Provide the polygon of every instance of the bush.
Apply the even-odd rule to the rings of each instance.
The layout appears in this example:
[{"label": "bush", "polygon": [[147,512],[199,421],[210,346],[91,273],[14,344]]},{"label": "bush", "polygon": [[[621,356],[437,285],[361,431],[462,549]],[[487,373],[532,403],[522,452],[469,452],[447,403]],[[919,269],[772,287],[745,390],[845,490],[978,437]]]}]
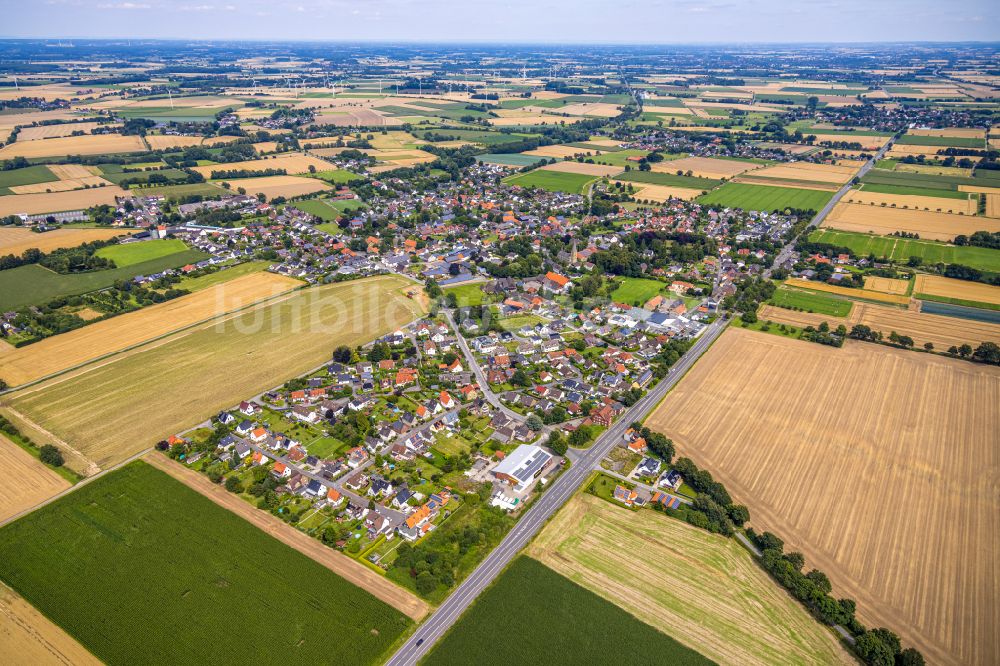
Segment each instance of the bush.
[{"label": "bush", "polygon": [[64,458],[60,451],[53,445],[46,444],[41,447],[40,452],[40,458],[42,462],[53,467],[61,467],[64,463]]},{"label": "bush", "polygon": [[237,476],[230,476],[226,481],[225,486],[226,490],[230,492],[240,494],[243,490],[243,485]]}]

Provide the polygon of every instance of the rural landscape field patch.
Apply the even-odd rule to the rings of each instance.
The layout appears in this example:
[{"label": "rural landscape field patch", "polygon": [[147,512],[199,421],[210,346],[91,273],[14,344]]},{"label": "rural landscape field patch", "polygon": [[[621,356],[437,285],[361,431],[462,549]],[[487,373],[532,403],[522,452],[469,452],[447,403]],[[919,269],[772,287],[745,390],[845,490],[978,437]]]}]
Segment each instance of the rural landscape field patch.
[{"label": "rural landscape field patch", "polygon": [[331,350],[339,344],[354,346],[392,330],[422,314],[421,305],[401,292],[415,287],[401,277],[387,276],[302,290],[288,297],[250,309],[174,340],[151,346],[5,396],[1,401],[68,442],[101,467],[118,462],[168,436],[182,430],[278,383],[281,378],[303,373],[330,359]]},{"label": "rural landscape field patch", "polygon": [[650,417],[647,425],[673,438],[680,452],[713,472],[739,501],[750,506],[753,526],[780,534],[790,549],[803,552],[808,566],[823,570],[832,580],[835,595],[857,599],[860,619],[868,625],[891,626],[935,663],[990,664],[1000,653],[1000,638],[992,628],[1000,621],[1000,611],[991,595],[978,593],[993,579],[993,554],[1000,545],[994,519],[1000,509],[991,481],[998,474],[994,435],[1000,425],[996,404],[1000,389],[1000,369],[852,341],[838,349],[740,329],[728,330]]},{"label": "rural landscape field patch", "polygon": [[[107,664],[170,664],[212,661],[279,661],[293,655],[304,663],[321,663],[334,651],[347,663],[375,664],[410,623],[402,614],[142,461],[134,463],[102,478],[0,530],[0,578]],[[240,633],[240,641],[217,640],[241,626],[253,626],[255,630]],[[261,612],[275,621],[260,622]]]},{"label": "rural landscape field patch", "polygon": [[834,636],[773,581],[735,540],[724,538],[648,510],[635,513],[592,495],[582,494],[573,498],[529,546],[528,553],[563,575],[719,663],[768,665],[810,663],[849,664],[853,661]]}]

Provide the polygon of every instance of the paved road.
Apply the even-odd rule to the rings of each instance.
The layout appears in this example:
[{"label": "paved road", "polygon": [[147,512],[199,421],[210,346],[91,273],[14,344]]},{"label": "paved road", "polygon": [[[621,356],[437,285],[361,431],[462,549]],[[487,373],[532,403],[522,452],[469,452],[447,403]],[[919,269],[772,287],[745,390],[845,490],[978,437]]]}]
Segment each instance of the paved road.
[{"label": "paved road", "polygon": [[478,596],[529,542],[553,514],[576,492],[590,475],[594,467],[622,437],[625,430],[635,421],[641,421],[692,366],[725,328],[725,321],[720,320],[707,327],[695,344],[675,365],[666,377],[645,396],[627,410],[614,425],[602,434],[582,458],[555,480],[500,543],[474,571],[414,633],[387,663],[387,666],[414,666],[456,621]]},{"label": "paved road", "polygon": [[464,336],[456,325],[450,310],[442,310],[457,339],[459,345],[465,357],[467,364],[476,376],[480,391],[486,400],[495,408],[502,412],[517,423],[525,423],[525,417],[504,405],[490,387],[485,374],[467,343]]},{"label": "paved road", "polygon": [[[818,227],[846,193],[852,189],[852,181],[844,185],[819,212],[810,222],[799,237],[807,237],[810,229]],[[796,239],[792,239],[789,243],[784,246],[776,257],[771,267],[764,272],[764,277],[769,278],[774,270],[785,262],[792,255]],[[892,143],[888,142],[871,159],[862,166],[856,177],[861,178],[872,168],[876,162],[882,158]]]}]

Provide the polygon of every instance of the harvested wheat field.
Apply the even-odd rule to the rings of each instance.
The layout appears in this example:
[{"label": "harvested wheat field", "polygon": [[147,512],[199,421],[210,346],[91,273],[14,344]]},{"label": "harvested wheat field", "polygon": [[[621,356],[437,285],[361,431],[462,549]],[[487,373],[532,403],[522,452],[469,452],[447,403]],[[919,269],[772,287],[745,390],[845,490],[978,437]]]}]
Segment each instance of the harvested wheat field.
[{"label": "harvested wheat field", "polygon": [[204,475],[188,468],[156,452],[149,452],[143,460],[211,500],[218,505],[234,513],[268,534],[324,566],[351,583],[364,590],[418,622],[428,614],[429,608],[426,602],[355,560],[336,550],[330,548],[317,539],[308,535],[269,513],[258,509],[238,496],[225,490],[223,486],[213,483]]},{"label": "harvested wheat field", "polygon": [[540,167],[540,170],[546,170],[587,175],[600,177],[616,175],[623,171],[623,167],[596,164],[584,163],[573,161],[559,161],[554,164],[550,164]]},{"label": "harvested wheat field", "polygon": [[761,320],[803,328],[810,325],[816,327],[825,321],[832,329],[842,324],[849,330],[856,324],[863,324],[882,334],[885,340],[893,332],[913,338],[915,348],[923,348],[926,343],[931,343],[936,351],[943,352],[952,346],[968,344],[974,347],[985,341],[995,342],[1000,341],[1000,325],[992,323],[859,302],[854,302],[848,317],[842,317],[795,311],[764,304],[757,313]]},{"label": "harvested wheat field", "polygon": [[563,575],[721,664],[850,664],[854,662],[830,631],[821,626],[753,561],[752,556],[733,539],[724,538],[648,510],[633,512],[587,493],[573,497],[528,547],[527,553]]},{"label": "harvested wheat field", "polygon": [[196,146],[202,145],[203,137],[199,136],[165,135],[146,135],[145,139],[151,150],[162,150],[172,148]]},{"label": "harvested wheat field", "polygon": [[345,127],[349,126],[364,127],[395,125],[401,124],[392,118],[388,118],[378,111],[370,108],[346,108],[342,107],[336,111],[323,112],[316,115],[313,126],[321,126],[325,125]]},{"label": "harvested wheat field", "polygon": [[9,666],[100,666],[102,662],[97,659],[61,628],[44,616],[19,595],[5,585],[0,584],[0,654],[5,655],[5,663]]},{"label": "harvested wheat field", "polygon": [[761,178],[771,178],[796,181],[810,181],[837,184],[848,183],[858,170],[857,166],[839,166],[823,164],[816,164],[805,162],[795,162],[770,166],[754,171],[753,176]]},{"label": "harvested wheat field", "polygon": [[264,159],[235,162],[196,167],[191,169],[210,179],[212,171],[263,171],[268,169],[283,170],[292,175],[309,172],[310,167],[314,167],[318,172],[334,168],[329,162],[310,155],[299,153],[286,153]]},{"label": "harvested wheat field", "polygon": [[921,239],[952,241],[957,235],[964,234],[968,235],[980,230],[1000,231],[1000,220],[981,217],[927,211],[907,210],[840,202],[822,222],[821,227],[884,235],[899,231],[918,234]]},{"label": "harvested wheat field", "polygon": [[19,255],[29,248],[37,248],[45,253],[60,248],[75,247],[83,243],[98,240],[105,240],[116,237],[137,233],[138,229],[127,230],[123,229],[99,228],[89,229],[84,228],[58,229],[43,233],[37,233],[23,227],[0,227],[0,255],[12,254]]},{"label": "harvested wheat field", "polygon": [[72,155],[86,155],[143,152],[146,148],[140,137],[117,134],[100,134],[56,138],[37,141],[16,142],[0,148],[0,159],[4,160],[16,157],[34,158],[53,157]]},{"label": "harvested wheat field", "polygon": [[279,196],[288,198],[333,189],[320,179],[296,176],[268,176],[239,179],[226,179],[218,182],[229,182],[234,191],[238,188],[244,188],[248,194],[253,195],[262,193],[269,200]]},{"label": "harvested wheat field", "polygon": [[815,144],[821,146],[823,142],[837,143],[844,142],[861,144],[863,150],[878,150],[888,142],[891,137],[868,136],[856,136],[848,134],[816,134]]},{"label": "harvested wheat field", "polygon": [[796,287],[836,294],[850,298],[859,298],[900,305],[909,305],[909,298],[903,295],[882,293],[877,291],[837,286],[830,283],[807,280],[799,278],[790,278],[784,283],[791,287]]},{"label": "harvested wheat field", "polygon": [[20,130],[17,141],[29,141],[71,136],[75,132],[83,132],[89,134],[94,129],[100,126],[114,127],[116,124],[108,124],[104,125],[96,122],[81,122],[77,123],[70,123],[38,126],[34,127],[26,127]]},{"label": "harvested wheat field", "polygon": [[702,190],[698,190],[689,188],[636,183],[626,183],[635,186],[634,198],[641,200],[649,200],[659,202],[664,202],[671,198],[675,198],[688,201],[702,194]]},{"label": "harvested wheat field", "polygon": [[736,501],[749,505],[754,527],[771,530],[786,541],[786,549],[804,553],[807,567],[823,570],[833,582],[834,595],[855,598],[860,620],[870,626],[889,626],[925,654],[928,663],[994,665],[1000,658],[1000,625],[995,555],[1000,545],[1000,498],[997,493],[1000,368],[850,341],[842,350],[741,329],[728,330],[660,405],[647,424],[675,439],[679,455],[689,456],[724,482]]},{"label": "harvested wheat field", "polygon": [[117,186],[106,186],[97,188],[59,192],[0,196],[0,216],[19,214],[36,214],[80,210],[103,204],[115,205],[117,197],[132,197],[129,192]]},{"label": "harvested wheat field", "polygon": [[559,113],[564,113],[575,116],[591,116],[608,118],[612,118],[621,114],[621,106],[616,104],[595,102],[579,102],[566,105],[557,109]]},{"label": "harvested wheat field", "polygon": [[920,136],[943,137],[951,137],[970,138],[985,139],[986,134],[986,130],[979,128],[940,128],[936,129],[911,129],[907,130],[907,135]]},{"label": "harvested wheat field", "polygon": [[693,176],[715,179],[730,178],[749,170],[759,168],[760,165],[749,162],[711,158],[695,157],[688,157],[652,164],[652,170],[657,172],[670,173],[675,173],[679,170],[684,172],[691,171]]},{"label": "harvested wheat field", "polygon": [[0,433],[0,455],[4,462],[2,469],[2,482],[0,482],[0,524],[23,511],[29,509],[61,492],[71,486],[68,481],[50,469],[26,451]]},{"label": "harvested wheat field", "polygon": [[905,295],[909,286],[909,280],[897,279],[875,276],[866,276],[864,279],[864,289],[869,290],[883,292],[888,294]]},{"label": "harvested wheat field", "polygon": [[42,340],[32,345],[0,351],[0,377],[14,387],[102,357],[215,317],[243,308],[253,303],[285,293],[304,284],[299,280],[266,272],[257,272],[163,303],[150,306]]},{"label": "harvested wheat field", "polygon": [[1000,287],[980,283],[925,274],[918,274],[915,279],[914,294],[925,294],[942,297],[1000,305]]},{"label": "harvested wheat field", "polygon": [[884,204],[888,207],[903,209],[923,210],[955,214],[974,215],[977,209],[977,203],[974,198],[959,199],[951,198],[916,195],[906,195],[871,192],[863,190],[851,190],[842,198],[843,202],[880,207]]},{"label": "harvested wheat field", "polygon": [[600,154],[600,152],[572,146],[558,145],[549,145],[526,151],[521,154],[526,155],[561,159],[565,157],[572,157],[576,155],[583,155],[587,153]]},{"label": "harvested wheat field", "polygon": [[331,348],[341,344],[356,346],[411,321],[425,312],[418,298],[406,298],[404,292],[414,290],[413,283],[396,276],[382,276],[350,282],[319,286],[286,294],[175,338],[154,342],[2,397],[0,406],[9,406],[27,421],[68,443],[100,468],[112,465],[249,397],[328,361]]},{"label": "harvested wheat field", "polygon": [[988,217],[1000,218],[1000,193],[988,193],[983,195],[986,199],[985,215]]}]

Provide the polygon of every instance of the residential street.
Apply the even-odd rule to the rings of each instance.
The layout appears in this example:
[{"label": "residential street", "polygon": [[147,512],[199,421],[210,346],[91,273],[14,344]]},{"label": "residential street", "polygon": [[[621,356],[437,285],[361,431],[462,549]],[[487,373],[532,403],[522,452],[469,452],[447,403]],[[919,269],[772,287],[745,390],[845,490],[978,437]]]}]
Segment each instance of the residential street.
[{"label": "residential street", "polygon": [[572,467],[555,480],[500,543],[473,572],[410,637],[388,662],[388,666],[404,666],[415,665],[456,621],[478,596],[531,540],[552,515],[577,491],[633,422],[644,419],[725,329],[726,320],[719,320],[708,326],[692,348],[675,364],[666,377],[645,396],[628,409],[608,430],[603,433]]}]

